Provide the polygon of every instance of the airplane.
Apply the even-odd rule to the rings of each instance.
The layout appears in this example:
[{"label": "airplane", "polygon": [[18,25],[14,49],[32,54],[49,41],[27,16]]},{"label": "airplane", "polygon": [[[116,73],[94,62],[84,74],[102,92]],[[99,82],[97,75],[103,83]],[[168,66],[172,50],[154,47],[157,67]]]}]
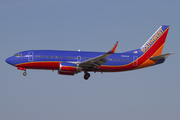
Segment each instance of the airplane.
[{"label": "airplane", "polygon": [[32,69],[53,70],[57,70],[59,75],[73,75],[82,72],[84,72],[84,79],[87,80],[90,76],[89,72],[119,72],[123,71],[136,70],[138,69],[156,65],[163,63],[167,57],[174,53],[171,53],[161,54],[165,43],[166,37],[168,33],[169,27],[168,25],[163,25],[159,27],[159,28],[148,40],[142,47],[137,49],[122,53],[115,53],[116,48],[118,44],[118,40],[109,52],[93,52],[79,51],[81,50],[75,51],[52,50],[29,50],[16,53],[15,55],[10,57],[6,59],[6,62],[11,65],[17,67],[18,70],[24,70],[23,75],[26,76],[27,74],[26,69]]}]

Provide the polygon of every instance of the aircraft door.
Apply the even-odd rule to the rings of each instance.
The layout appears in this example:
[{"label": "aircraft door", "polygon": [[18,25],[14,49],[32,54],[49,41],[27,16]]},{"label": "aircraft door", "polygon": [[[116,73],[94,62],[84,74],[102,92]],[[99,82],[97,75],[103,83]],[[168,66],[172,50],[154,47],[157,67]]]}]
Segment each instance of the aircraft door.
[{"label": "aircraft door", "polygon": [[29,51],[28,54],[28,61],[33,61],[34,54],[33,51]]},{"label": "aircraft door", "polygon": [[81,56],[77,56],[77,62],[81,62]]},{"label": "aircraft door", "polygon": [[133,56],[133,66],[138,66],[138,56]]}]

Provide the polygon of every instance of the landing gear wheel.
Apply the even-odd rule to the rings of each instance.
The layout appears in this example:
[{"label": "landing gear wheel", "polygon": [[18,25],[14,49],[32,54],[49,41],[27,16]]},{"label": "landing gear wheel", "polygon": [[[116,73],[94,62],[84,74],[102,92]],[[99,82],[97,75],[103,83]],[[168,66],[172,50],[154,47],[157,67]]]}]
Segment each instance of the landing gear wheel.
[{"label": "landing gear wheel", "polygon": [[23,75],[26,76],[28,74],[25,72],[23,72]]},{"label": "landing gear wheel", "polygon": [[84,79],[87,80],[90,76],[90,74],[89,73],[85,73],[84,75]]}]

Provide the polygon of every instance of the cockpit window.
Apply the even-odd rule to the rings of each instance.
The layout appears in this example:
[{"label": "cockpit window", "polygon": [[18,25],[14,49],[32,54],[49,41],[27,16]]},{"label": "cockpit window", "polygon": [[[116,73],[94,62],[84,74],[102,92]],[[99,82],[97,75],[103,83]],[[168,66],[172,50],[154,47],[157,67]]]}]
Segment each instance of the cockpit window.
[{"label": "cockpit window", "polygon": [[22,56],[22,54],[15,54],[14,56],[18,57]]}]

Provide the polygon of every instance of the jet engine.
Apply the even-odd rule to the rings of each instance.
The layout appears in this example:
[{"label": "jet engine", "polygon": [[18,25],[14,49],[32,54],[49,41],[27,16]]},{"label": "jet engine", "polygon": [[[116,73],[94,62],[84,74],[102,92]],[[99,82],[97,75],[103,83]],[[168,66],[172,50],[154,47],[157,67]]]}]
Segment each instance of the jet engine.
[{"label": "jet engine", "polygon": [[59,67],[58,74],[65,75],[73,75],[81,71],[81,69],[77,66],[78,65],[74,63],[62,62],[61,62]]}]

